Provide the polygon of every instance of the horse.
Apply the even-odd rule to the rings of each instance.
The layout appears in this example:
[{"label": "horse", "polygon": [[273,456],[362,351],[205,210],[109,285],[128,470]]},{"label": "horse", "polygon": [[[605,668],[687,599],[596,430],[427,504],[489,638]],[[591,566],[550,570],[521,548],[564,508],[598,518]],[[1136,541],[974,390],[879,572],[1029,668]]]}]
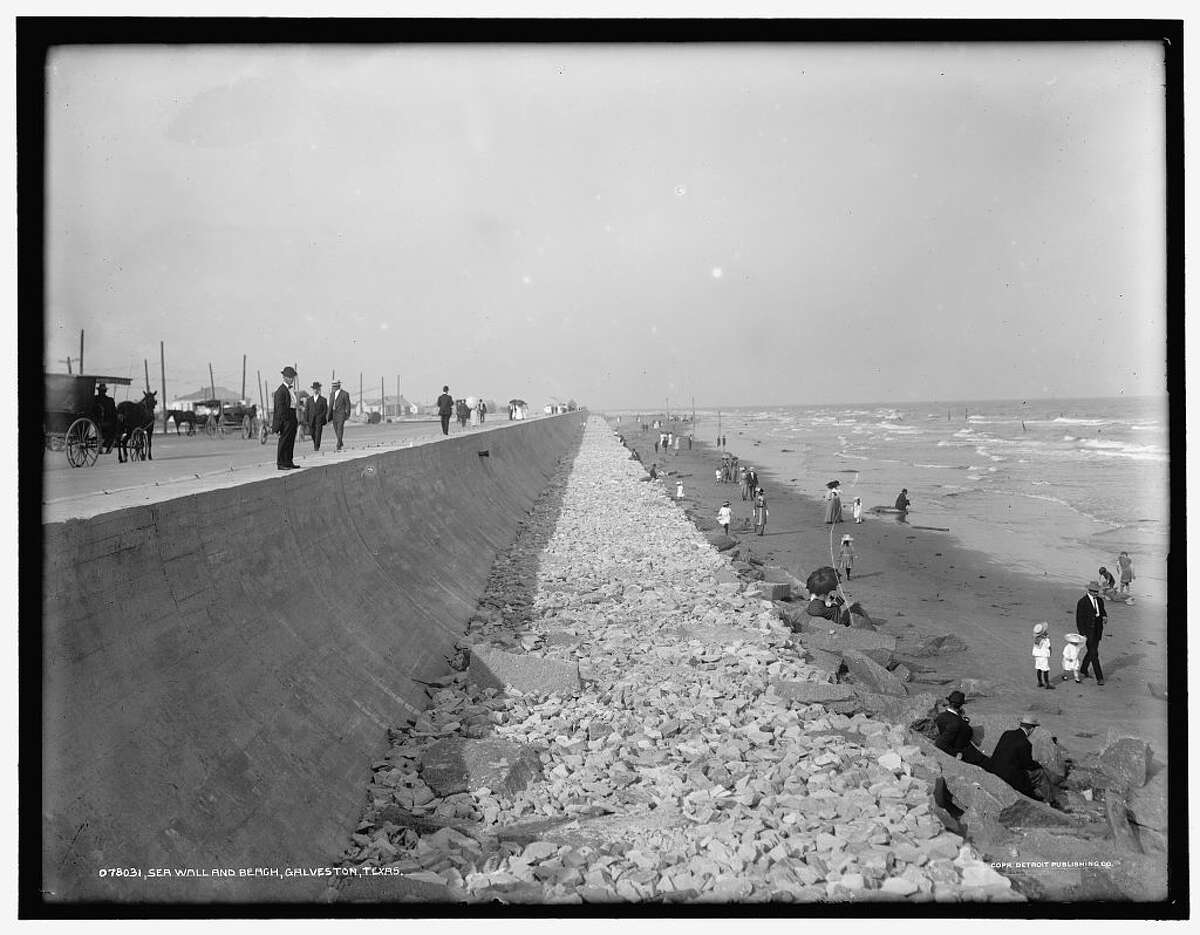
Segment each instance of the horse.
[{"label": "horse", "polygon": [[173,420],[175,423],[177,436],[180,434],[180,423],[186,423],[188,427],[187,433],[189,436],[195,433],[196,417],[194,412],[186,410],[168,410],[167,421]]},{"label": "horse", "polygon": [[124,401],[117,406],[118,437],[117,443],[119,462],[124,463],[128,458],[127,442],[135,429],[142,428],[146,433],[146,457],[152,460],[152,439],[154,428],[154,411],[156,404],[156,392],[146,390],[141,402]]}]

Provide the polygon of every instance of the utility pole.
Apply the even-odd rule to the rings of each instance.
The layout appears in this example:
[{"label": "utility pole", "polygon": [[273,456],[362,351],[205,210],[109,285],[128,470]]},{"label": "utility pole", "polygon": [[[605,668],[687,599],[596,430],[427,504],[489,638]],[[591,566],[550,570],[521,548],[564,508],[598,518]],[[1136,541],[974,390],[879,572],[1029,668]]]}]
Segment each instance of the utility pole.
[{"label": "utility pole", "polygon": [[[144,359],[145,387],[147,395],[150,391],[150,387],[148,371],[148,360]],[[82,371],[82,365],[81,367],[81,373]]]},{"label": "utility pole", "polygon": [[211,398],[215,400],[215,381],[214,377],[211,363],[209,363],[208,366],[210,373],[210,390]]},{"label": "utility pole", "polygon": [[669,399],[668,396],[666,399],[666,419],[669,423],[670,420]]},{"label": "utility pole", "polygon": [[69,357],[59,360],[66,363],[68,370],[69,375],[73,373],[72,368],[72,358]]},{"label": "utility pole", "polygon": [[161,401],[163,418],[163,432],[166,432],[168,413],[166,388],[165,379],[165,355],[164,342],[160,339],[160,370],[162,397]]},{"label": "utility pole", "polygon": [[360,415],[365,414],[365,401],[363,383],[363,373],[360,371],[360,384],[359,407]]},{"label": "utility pole", "polygon": [[80,348],[79,363],[81,376],[84,372],[84,330],[81,328],[80,339]]},{"label": "utility pole", "polygon": [[720,410],[718,410],[718,446],[720,446],[721,430],[722,432],[721,426],[722,424],[721,419],[722,419]]},{"label": "utility pole", "polygon": [[256,370],[256,376],[260,398],[260,405],[261,419],[265,419],[267,417],[267,413],[265,405],[265,396],[262,383],[260,370]]},{"label": "utility pole", "polygon": [[381,422],[385,421],[386,409],[384,391],[384,382],[385,378],[381,376],[380,386],[381,388],[381,398],[380,402],[381,412]]},{"label": "utility pole", "polygon": [[398,414],[403,414],[400,411],[400,377],[398,374],[396,377],[396,392],[397,400]]},{"label": "utility pole", "polygon": [[243,354],[242,382],[241,387],[241,394],[240,399],[245,401],[246,397],[245,391],[246,375],[246,366],[247,358],[246,354]]}]

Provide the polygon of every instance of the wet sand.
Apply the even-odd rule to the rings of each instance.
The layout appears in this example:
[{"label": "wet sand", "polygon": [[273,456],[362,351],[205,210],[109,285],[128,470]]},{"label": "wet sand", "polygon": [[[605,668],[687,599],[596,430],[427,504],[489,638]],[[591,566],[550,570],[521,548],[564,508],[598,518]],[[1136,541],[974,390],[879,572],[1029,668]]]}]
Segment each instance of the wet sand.
[{"label": "wet sand", "polygon": [[[1147,684],[1166,685],[1166,611],[1161,604],[1141,599],[1133,606],[1108,602],[1109,622],[1099,651],[1107,683],[1102,687],[1088,679],[1080,686],[1060,681],[1063,634],[1074,631],[1074,608],[1090,575],[1083,569],[1077,589],[1005,568],[986,554],[961,547],[950,534],[923,529],[918,509],[903,523],[897,515],[866,515],[863,524],[854,524],[846,501],[843,524],[824,525],[824,503],[795,489],[810,489],[834,478],[778,477],[756,465],[754,439],[730,439],[728,450],[744,463],[757,466],[769,509],[767,533],[760,538],[742,524],[752,515],[752,504],[741,499],[739,484],[717,484],[713,477],[721,452],[698,440],[688,452],[685,438],[679,453],[654,453],[655,429],[643,433],[626,418],[621,425],[609,421],[648,466],[656,461],[673,496],[677,476],[684,481],[685,509],[713,521],[722,502],[728,498],[734,511],[730,533],[765,563],[783,568],[802,580],[816,567],[832,564],[830,533],[834,555],[844,532],[854,536],[857,559],[852,579],[844,584],[848,598],[861,602],[881,630],[898,638],[897,654],[907,658],[904,649],[928,636],[955,634],[969,646],[966,651],[910,660],[928,671],[917,671],[910,688],[943,697],[964,678],[986,680],[985,695],[967,704],[968,713],[1012,716],[1014,727],[1021,713],[1036,709],[1044,726],[1072,755],[1102,749],[1111,731],[1145,738],[1153,747],[1155,772],[1167,761],[1167,702],[1151,695]],[[1052,691],[1037,688],[1031,653],[1033,624],[1047,620],[1053,640],[1051,671],[1057,687]]]}]

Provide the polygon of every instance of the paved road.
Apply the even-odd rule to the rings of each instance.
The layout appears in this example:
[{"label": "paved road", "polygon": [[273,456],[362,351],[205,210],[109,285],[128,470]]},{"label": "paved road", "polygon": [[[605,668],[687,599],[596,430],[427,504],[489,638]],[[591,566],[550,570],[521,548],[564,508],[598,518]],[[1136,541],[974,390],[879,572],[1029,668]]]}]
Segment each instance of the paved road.
[{"label": "paved road", "polygon": [[[176,436],[172,429],[165,435],[155,432],[152,461],[118,463],[116,452],[101,456],[92,468],[70,468],[64,452],[46,450],[43,462],[43,523],[87,517],[114,510],[273,477],[285,477],[289,472],[278,472],[275,465],[276,438],[270,437],[266,445],[234,435],[219,438]],[[377,425],[347,424],[344,451],[335,453],[336,439],[331,426],[326,428],[320,452],[313,452],[311,441],[297,437],[295,449],[296,462],[304,467],[337,462],[442,439],[440,425],[435,419]],[[463,430],[453,421],[450,435],[487,432],[518,424],[501,419]]]}]

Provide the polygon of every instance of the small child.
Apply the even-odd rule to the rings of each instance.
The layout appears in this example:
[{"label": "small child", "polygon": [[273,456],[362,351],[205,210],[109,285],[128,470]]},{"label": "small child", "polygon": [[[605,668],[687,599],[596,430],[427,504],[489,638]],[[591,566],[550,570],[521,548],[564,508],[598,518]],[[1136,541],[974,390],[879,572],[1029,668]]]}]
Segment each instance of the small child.
[{"label": "small child", "polygon": [[682,480],[677,480],[676,489],[676,499],[681,501],[684,497],[684,489]]},{"label": "small child", "polygon": [[856,557],[852,543],[853,539],[849,534],[845,534],[842,538],[839,552],[837,560],[837,570],[839,573],[844,569],[847,580],[851,579],[852,566]]},{"label": "small child", "polygon": [[860,497],[855,497],[853,501],[853,508],[852,506],[854,522],[860,524],[863,522],[863,509],[861,499]]},{"label": "small child", "polygon": [[1062,652],[1062,680],[1067,680],[1069,674],[1073,675],[1075,684],[1082,684],[1079,672],[1080,660],[1080,648],[1085,642],[1085,638],[1077,633],[1069,633],[1064,637],[1065,641]]},{"label": "small child", "polygon": [[765,501],[765,496],[763,488],[759,487],[756,490],[754,500],[754,525],[758,535],[762,536],[765,530],[768,513]]},{"label": "small child", "polygon": [[714,471],[715,477],[715,483],[720,484],[722,481],[722,473],[720,468],[716,468]]},{"label": "small child", "polygon": [[1036,625],[1033,632],[1034,641],[1031,653],[1034,659],[1038,688],[1054,689],[1049,676],[1049,660],[1052,650],[1051,642],[1048,632],[1048,622],[1041,622]]},{"label": "small child", "polygon": [[729,501],[725,501],[723,505],[719,510],[718,515],[718,522],[722,527],[726,535],[728,534],[732,516]]}]

